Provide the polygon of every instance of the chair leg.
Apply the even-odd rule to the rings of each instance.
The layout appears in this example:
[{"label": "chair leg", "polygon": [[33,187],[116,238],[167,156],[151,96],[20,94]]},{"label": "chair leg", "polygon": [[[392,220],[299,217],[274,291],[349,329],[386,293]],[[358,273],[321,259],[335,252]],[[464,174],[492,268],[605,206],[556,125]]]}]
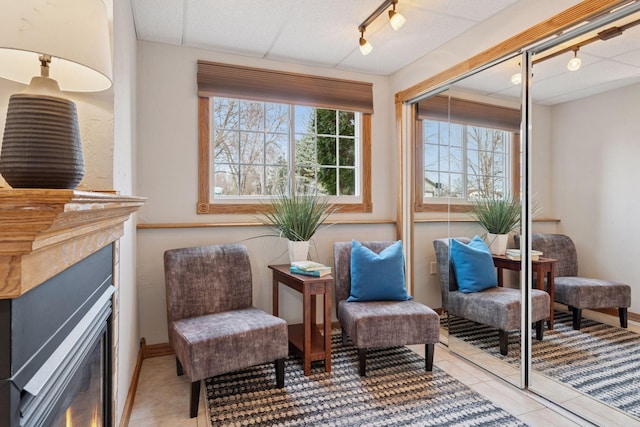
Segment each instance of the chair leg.
[{"label": "chair leg", "polygon": [[181,363],[176,356],[176,368],[177,374],[178,376],[182,376],[184,372],[183,371],[183,367]]},{"label": "chair leg", "polygon": [[364,377],[366,373],[366,348],[359,348],[358,350],[359,362],[359,370],[360,376]]},{"label": "chair leg", "polygon": [[620,324],[622,328],[626,328],[628,327],[627,316],[627,308],[625,307],[619,307],[619,312]]},{"label": "chair leg", "polygon": [[190,410],[190,418],[194,418],[197,417],[198,411],[199,402],[200,388],[200,381],[195,381],[191,383],[191,387]]},{"label": "chair leg", "polygon": [[277,359],[274,363],[275,364],[276,376],[277,388],[284,388],[285,360],[284,358],[279,358],[281,359]]},{"label": "chair leg", "polygon": [[499,331],[499,340],[500,354],[503,355],[507,355],[508,351],[508,331],[500,330]]},{"label": "chair leg", "polygon": [[536,338],[538,341],[542,341],[543,340],[544,330],[544,320],[541,320],[536,322]]},{"label": "chair leg", "polygon": [[341,328],[341,331],[342,343],[345,347],[348,343],[348,338],[346,332],[344,328]]},{"label": "chair leg", "polygon": [[581,311],[583,310],[573,307],[572,306],[573,320],[573,329],[576,330],[580,330],[581,324]]},{"label": "chair leg", "polygon": [[427,372],[431,372],[433,368],[433,364],[434,354],[435,344],[431,343],[427,343],[426,345],[425,343],[425,369]]}]

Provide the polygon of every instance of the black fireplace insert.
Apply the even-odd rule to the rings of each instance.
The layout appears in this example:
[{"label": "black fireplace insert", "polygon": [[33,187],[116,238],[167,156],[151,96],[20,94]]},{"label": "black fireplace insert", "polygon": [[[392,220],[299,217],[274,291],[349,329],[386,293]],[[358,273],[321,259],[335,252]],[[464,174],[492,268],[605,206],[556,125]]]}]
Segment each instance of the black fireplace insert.
[{"label": "black fireplace insert", "polygon": [[0,300],[0,382],[0,427],[37,426],[64,426],[112,427],[111,412],[112,295],[114,291],[112,284],[112,246],[108,245],[18,298]]}]

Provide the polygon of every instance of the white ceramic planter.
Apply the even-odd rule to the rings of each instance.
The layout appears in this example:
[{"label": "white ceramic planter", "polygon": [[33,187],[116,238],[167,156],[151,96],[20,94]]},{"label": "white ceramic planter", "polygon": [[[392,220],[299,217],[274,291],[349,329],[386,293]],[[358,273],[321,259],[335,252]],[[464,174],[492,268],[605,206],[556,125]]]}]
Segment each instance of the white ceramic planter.
[{"label": "white ceramic planter", "polygon": [[505,255],[508,242],[509,234],[496,234],[488,233],[485,240],[489,248],[491,253],[495,255]]},{"label": "white ceramic planter", "polygon": [[304,261],[308,259],[308,255],[309,251],[310,243],[309,241],[292,241],[288,240],[288,250],[290,262],[299,261]]}]

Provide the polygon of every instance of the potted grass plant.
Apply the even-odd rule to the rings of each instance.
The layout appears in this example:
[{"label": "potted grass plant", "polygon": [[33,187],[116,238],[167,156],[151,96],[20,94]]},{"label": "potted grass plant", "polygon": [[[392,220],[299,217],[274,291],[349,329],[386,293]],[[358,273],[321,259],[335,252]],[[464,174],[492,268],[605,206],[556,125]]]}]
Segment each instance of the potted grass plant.
[{"label": "potted grass plant", "polygon": [[472,206],[471,214],[487,232],[486,241],[492,254],[501,255],[505,255],[509,234],[520,226],[521,205],[519,201],[510,197],[504,198],[498,198],[494,196],[489,198],[473,201]]},{"label": "potted grass plant", "polygon": [[262,223],[272,228],[280,236],[288,239],[289,258],[291,262],[307,260],[309,251],[309,242],[318,229],[335,209],[327,199],[317,194],[294,194],[288,195],[281,192],[273,202],[268,206],[260,219]]}]

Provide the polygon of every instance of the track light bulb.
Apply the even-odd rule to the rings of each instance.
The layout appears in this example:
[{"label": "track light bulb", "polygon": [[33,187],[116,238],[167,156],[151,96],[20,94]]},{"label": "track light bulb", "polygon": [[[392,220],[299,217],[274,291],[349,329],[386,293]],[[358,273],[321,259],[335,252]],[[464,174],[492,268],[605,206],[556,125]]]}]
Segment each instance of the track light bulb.
[{"label": "track light bulb", "polygon": [[574,52],[574,57],[569,61],[567,65],[567,69],[570,71],[577,71],[581,66],[581,59],[577,57],[577,49],[575,49]]},{"label": "track light bulb", "polygon": [[571,59],[567,65],[568,70],[573,71],[577,71],[581,66],[581,59],[577,57],[575,57]]},{"label": "track light bulb", "polygon": [[359,40],[359,47],[362,54],[366,56],[367,55],[373,50],[373,46],[363,37],[361,36]]},{"label": "track light bulb", "polygon": [[511,76],[511,81],[514,85],[518,85],[521,84],[522,80],[522,76],[520,72],[516,73]]},{"label": "track light bulb", "polygon": [[389,12],[389,21],[391,26],[394,31],[396,31],[402,27],[405,24],[406,20],[403,15],[395,11],[395,2],[394,4],[394,9],[390,11]]}]

